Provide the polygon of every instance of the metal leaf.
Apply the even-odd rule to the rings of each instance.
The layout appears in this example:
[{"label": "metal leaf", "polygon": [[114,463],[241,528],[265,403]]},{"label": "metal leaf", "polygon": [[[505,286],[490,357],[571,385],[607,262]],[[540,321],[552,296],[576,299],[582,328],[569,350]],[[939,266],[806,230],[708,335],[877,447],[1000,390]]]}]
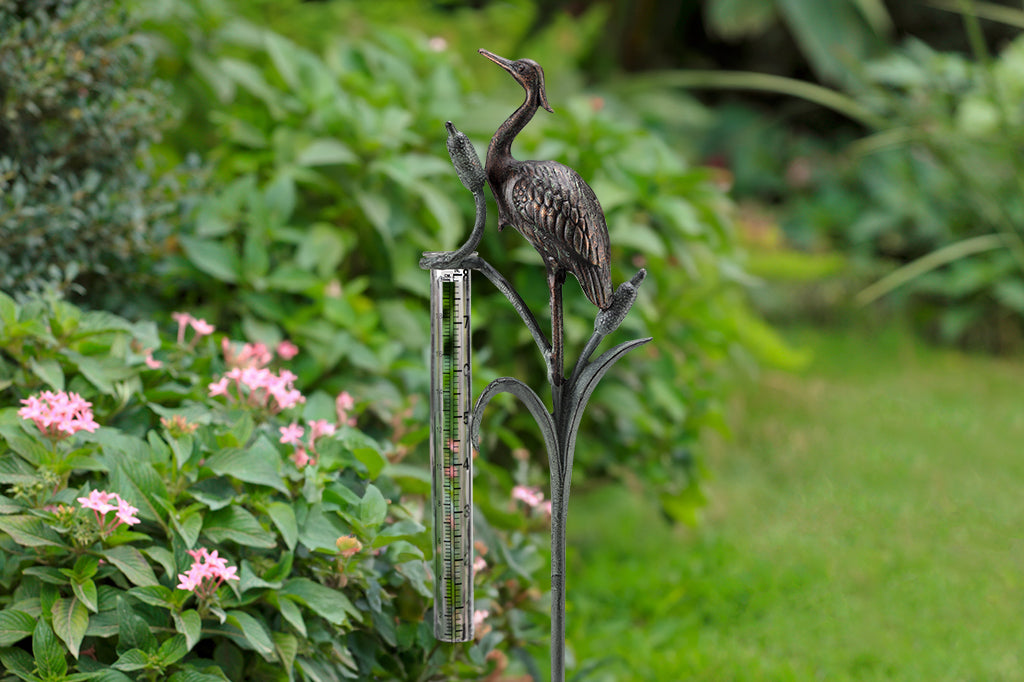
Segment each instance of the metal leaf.
[{"label": "metal leaf", "polygon": [[521,381],[511,377],[501,377],[491,382],[479,396],[471,418],[470,433],[471,441],[476,448],[479,444],[479,434],[480,418],[484,409],[493,397],[502,392],[509,393],[519,398],[534,418],[541,431],[547,448],[550,466],[553,473],[558,470],[556,463],[556,457],[558,440],[552,415],[548,412],[543,402],[534,391]]}]

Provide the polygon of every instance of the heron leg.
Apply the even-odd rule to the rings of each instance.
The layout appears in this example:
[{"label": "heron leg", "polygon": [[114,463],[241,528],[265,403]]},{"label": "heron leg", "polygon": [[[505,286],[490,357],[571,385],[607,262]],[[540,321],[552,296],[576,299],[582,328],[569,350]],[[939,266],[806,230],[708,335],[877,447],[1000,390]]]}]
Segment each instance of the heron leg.
[{"label": "heron leg", "polygon": [[564,328],[562,290],[566,276],[566,270],[550,263],[547,272],[547,276],[550,293],[550,304],[552,327],[552,346],[550,371],[552,386],[560,386],[564,380],[563,364],[564,352]]}]

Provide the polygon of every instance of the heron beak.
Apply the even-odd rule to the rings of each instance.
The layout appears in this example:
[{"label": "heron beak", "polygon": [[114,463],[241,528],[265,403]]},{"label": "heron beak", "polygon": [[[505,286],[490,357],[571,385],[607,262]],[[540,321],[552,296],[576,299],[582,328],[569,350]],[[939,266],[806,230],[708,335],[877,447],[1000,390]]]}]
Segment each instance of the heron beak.
[{"label": "heron beak", "polygon": [[510,73],[512,73],[512,66],[513,61],[500,56],[481,48],[478,52]]}]

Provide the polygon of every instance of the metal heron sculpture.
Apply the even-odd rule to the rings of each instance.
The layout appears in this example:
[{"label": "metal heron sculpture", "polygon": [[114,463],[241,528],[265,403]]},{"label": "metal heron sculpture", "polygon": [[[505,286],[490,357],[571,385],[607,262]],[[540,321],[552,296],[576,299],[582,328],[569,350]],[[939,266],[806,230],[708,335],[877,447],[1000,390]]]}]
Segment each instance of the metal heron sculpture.
[{"label": "metal heron sculpture", "polygon": [[540,106],[553,113],[546,96],[543,68],[531,59],[510,60],[480,48],[479,53],[503,68],[524,88],[526,95],[523,104],[498,128],[488,147],[485,164],[486,178],[498,205],[498,230],[511,225],[539,252],[545,264],[550,295],[553,351],[549,368],[554,385],[559,385],[563,382],[561,357],[563,321],[562,287],[567,272],[575,275],[588,299],[602,311],[611,305],[612,293],[608,231],[602,209],[593,190],[573,169],[554,161],[517,161],[511,154],[512,141],[533,117]]},{"label": "metal heron sculpture", "polygon": [[[544,74],[540,65],[530,59],[508,60],[483,49],[478,51],[510,73],[526,90],[525,102],[496,130],[482,167],[471,141],[448,121],[448,150],[460,180],[474,195],[477,217],[468,241],[455,251],[424,253],[419,265],[428,270],[467,268],[480,272],[508,299],[532,335],[546,363],[551,391],[551,410],[530,386],[512,376],[495,379],[481,392],[469,416],[469,437],[474,448],[479,446],[482,415],[490,400],[500,393],[510,393],[522,402],[538,425],[546,447],[551,481],[551,681],[565,681],[566,520],[576,439],[586,405],[599,382],[616,361],[652,339],[641,338],[623,342],[592,358],[606,336],[618,329],[635,302],[646,272],[642,269],[612,292],[608,233],[603,212],[593,191],[572,169],[553,161],[516,161],[511,154],[511,143],[541,106],[550,111],[544,85]],[[551,294],[552,340],[546,338],[530,308],[507,279],[476,252],[486,221],[485,183],[490,186],[499,210],[499,229],[510,224],[542,255]],[[568,272],[576,276],[589,300],[599,308],[592,333],[567,377],[563,371],[564,340],[561,290]]]}]

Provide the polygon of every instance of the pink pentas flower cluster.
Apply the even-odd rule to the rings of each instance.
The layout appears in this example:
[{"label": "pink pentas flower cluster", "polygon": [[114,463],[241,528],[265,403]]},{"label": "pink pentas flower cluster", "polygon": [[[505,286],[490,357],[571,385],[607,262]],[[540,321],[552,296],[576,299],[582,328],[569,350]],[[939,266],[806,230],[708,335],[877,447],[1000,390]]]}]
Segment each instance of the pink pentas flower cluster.
[{"label": "pink pentas flower cluster", "polygon": [[522,502],[531,509],[536,509],[550,517],[551,513],[551,500],[545,501],[543,492],[539,488],[520,485],[515,485],[512,490],[511,496],[513,500]]},{"label": "pink pentas flower cluster", "polygon": [[349,416],[349,411],[353,409],[355,405],[354,398],[346,391],[342,391],[337,397],[335,402],[338,424],[342,425],[355,426],[356,422],[355,416]]},{"label": "pink pentas flower cluster", "polygon": [[190,345],[194,346],[197,341],[204,336],[210,335],[215,331],[215,327],[207,322],[206,320],[197,318],[188,313],[182,312],[174,312],[171,317],[178,323],[177,341],[180,346],[184,344],[187,329],[191,328],[195,333]]},{"label": "pink pentas flower cluster", "polygon": [[237,567],[227,565],[227,560],[219,556],[216,550],[211,552],[202,547],[196,550],[188,550],[194,561],[186,573],[177,575],[180,581],[176,588],[193,592],[202,599],[207,599],[213,596],[217,590],[225,581],[238,580]]},{"label": "pink pentas flower cluster", "polygon": [[520,485],[513,486],[511,495],[512,499],[520,501],[524,503],[529,507],[533,508],[541,505],[544,499],[544,495],[538,488]]},{"label": "pink pentas flower cluster", "polygon": [[[139,510],[127,502],[116,493],[109,493],[105,491],[94,490],[86,497],[78,497],[77,500],[83,508],[93,510],[102,536],[106,537],[122,524],[130,526],[140,523],[140,519],[136,516]],[[108,520],[107,516],[108,512],[115,512],[114,517]]]},{"label": "pink pentas flower cluster", "polygon": [[281,341],[272,352],[264,343],[247,343],[238,348],[225,337],[221,343],[222,351],[227,365],[232,368],[238,367],[242,368],[253,367],[260,368],[268,366],[273,360],[275,354],[283,360],[292,360],[299,352],[299,348],[293,343],[287,340]]},{"label": "pink pentas flower cluster", "polygon": [[294,445],[295,449],[291,457],[296,466],[301,469],[308,464],[315,464],[317,455],[316,442],[321,437],[333,435],[336,431],[336,425],[324,420],[314,420],[309,422],[310,431],[308,441],[304,443],[302,439],[305,434],[305,428],[295,422],[279,428],[281,434],[280,443]]},{"label": "pink pentas flower cluster", "polygon": [[32,396],[20,401],[24,406],[17,412],[20,417],[34,422],[43,434],[52,439],[61,439],[72,435],[81,430],[93,432],[100,426],[95,421],[91,410],[92,404],[83,399],[78,393],[61,391],[45,391],[37,396]]},{"label": "pink pentas flower cluster", "polygon": [[264,367],[234,367],[217,381],[208,385],[209,397],[224,396],[231,402],[258,408],[264,408],[276,413],[305,402],[305,397],[293,386],[297,375],[285,369],[275,372]]}]

